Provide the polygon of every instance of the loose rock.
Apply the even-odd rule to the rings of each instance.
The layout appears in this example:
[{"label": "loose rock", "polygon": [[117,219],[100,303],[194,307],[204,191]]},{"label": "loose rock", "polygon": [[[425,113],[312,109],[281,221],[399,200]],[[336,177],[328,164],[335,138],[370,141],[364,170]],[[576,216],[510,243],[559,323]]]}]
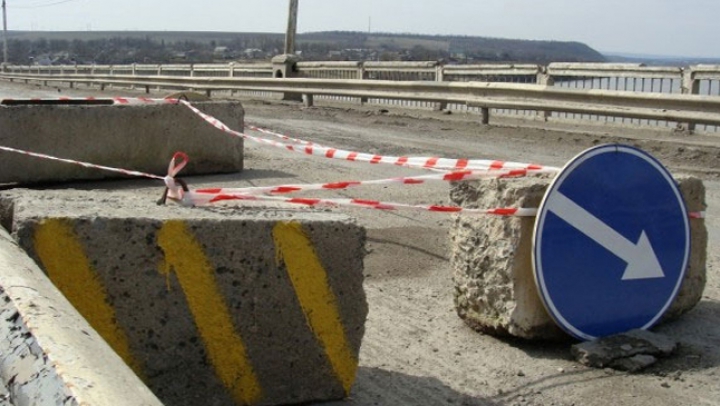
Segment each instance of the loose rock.
[{"label": "loose rock", "polygon": [[584,365],[597,368],[604,368],[608,367],[620,370],[635,372],[645,368],[655,363],[658,357],[669,356],[677,349],[677,342],[666,336],[643,330],[634,330],[629,332],[578,344],[572,346],[571,351],[576,360]]}]

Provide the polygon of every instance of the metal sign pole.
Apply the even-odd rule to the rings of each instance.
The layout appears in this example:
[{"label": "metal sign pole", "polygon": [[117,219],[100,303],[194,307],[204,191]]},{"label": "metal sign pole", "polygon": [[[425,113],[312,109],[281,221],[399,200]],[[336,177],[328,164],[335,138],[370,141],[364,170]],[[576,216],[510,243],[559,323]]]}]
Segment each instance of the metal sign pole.
[{"label": "metal sign pole", "polygon": [[7,19],[6,4],[6,0],[2,0],[3,27],[3,63],[6,64],[8,63],[8,54],[7,33]]}]

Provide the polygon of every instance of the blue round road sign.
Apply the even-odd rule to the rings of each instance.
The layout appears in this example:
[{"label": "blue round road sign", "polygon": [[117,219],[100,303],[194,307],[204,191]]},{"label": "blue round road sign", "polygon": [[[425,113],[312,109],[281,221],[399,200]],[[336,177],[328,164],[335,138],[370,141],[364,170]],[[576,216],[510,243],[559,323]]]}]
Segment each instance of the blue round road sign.
[{"label": "blue round road sign", "polygon": [[580,339],[592,339],[638,328],[648,329],[662,316],[676,296],[684,276],[690,249],[690,238],[688,213],[676,183],[668,171],[653,157],[639,149],[620,145],[604,145],[587,150],[570,161],[552,183],[540,206],[534,232],[533,255],[536,281],[543,301],[550,314],[565,331]]}]

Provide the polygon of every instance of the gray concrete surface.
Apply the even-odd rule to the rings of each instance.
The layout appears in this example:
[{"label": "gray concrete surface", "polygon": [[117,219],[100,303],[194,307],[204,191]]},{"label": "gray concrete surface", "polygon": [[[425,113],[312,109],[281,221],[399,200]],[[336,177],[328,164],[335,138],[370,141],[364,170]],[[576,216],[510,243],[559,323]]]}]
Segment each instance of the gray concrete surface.
[{"label": "gray concrete surface", "polygon": [[22,406],[61,405],[126,406],[161,406],[160,402],[62,295],[37,266],[17,245],[5,230],[0,228],[0,338],[0,380],[7,390],[0,395],[5,397],[0,403]]},{"label": "gray concrete surface", "polygon": [[4,196],[5,206],[13,204],[13,234],[23,248],[34,258],[64,295],[167,405],[277,405],[346,398],[354,381],[367,309],[362,283],[365,231],[341,214],[257,209],[188,208],[155,205],[153,200],[131,192],[97,196],[88,192],[58,191],[53,193],[16,190]]},{"label": "gray concrete surface", "polygon": [[[189,154],[190,162],[181,175],[239,172],[243,167],[243,140],[223,133],[203,121],[182,105],[157,104],[153,105],[128,105],[76,106],[34,105],[0,106],[0,146],[9,147],[102,165],[134,170],[164,176],[167,172],[168,163],[176,150]],[[106,172],[0,151],[0,183],[27,183],[109,178],[123,176],[116,173]],[[205,112],[213,115],[235,130],[242,131],[244,110],[239,102],[205,102],[199,104]]]},{"label": "gray concrete surface", "polygon": [[[546,311],[537,291],[532,262],[532,243],[535,218],[500,218],[469,216],[460,214],[456,218],[450,234],[453,243],[451,259],[454,269],[455,293],[455,305],[459,316],[471,327],[491,334],[508,335],[529,339],[562,339],[566,337]],[[450,191],[451,201],[464,207],[538,207],[550,182],[550,178],[530,178],[508,182],[503,180],[487,182],[459,182],[454,184]],[[702,297],[706,282],[707,232],[704,219],[690,219],[691,249],[687,270],[678,294],[665,315],[665,319],[676,318],[694,308]],[[705,211],[705,189],[701,180],[693,177],[681,176],[676,179],[690,212]]]}]

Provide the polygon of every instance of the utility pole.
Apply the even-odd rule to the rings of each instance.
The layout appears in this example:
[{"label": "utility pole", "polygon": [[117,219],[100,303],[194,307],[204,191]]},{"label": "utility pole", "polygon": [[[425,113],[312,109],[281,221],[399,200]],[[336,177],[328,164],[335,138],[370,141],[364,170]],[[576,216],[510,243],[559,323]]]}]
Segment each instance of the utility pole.
[{"label": "utility pole", "polygon": [[8,64],[8,54],[7,33],[7,17],[6,4],[6,0],[2,0],[3,27],[3,64]]},{"label": "utility pole", "polygon": [[288,25],[285,40],[285,47],[284,54],[295,54],[295,40],[297,29],[298,7],[299,0],[290,0],[289,5]]}]

